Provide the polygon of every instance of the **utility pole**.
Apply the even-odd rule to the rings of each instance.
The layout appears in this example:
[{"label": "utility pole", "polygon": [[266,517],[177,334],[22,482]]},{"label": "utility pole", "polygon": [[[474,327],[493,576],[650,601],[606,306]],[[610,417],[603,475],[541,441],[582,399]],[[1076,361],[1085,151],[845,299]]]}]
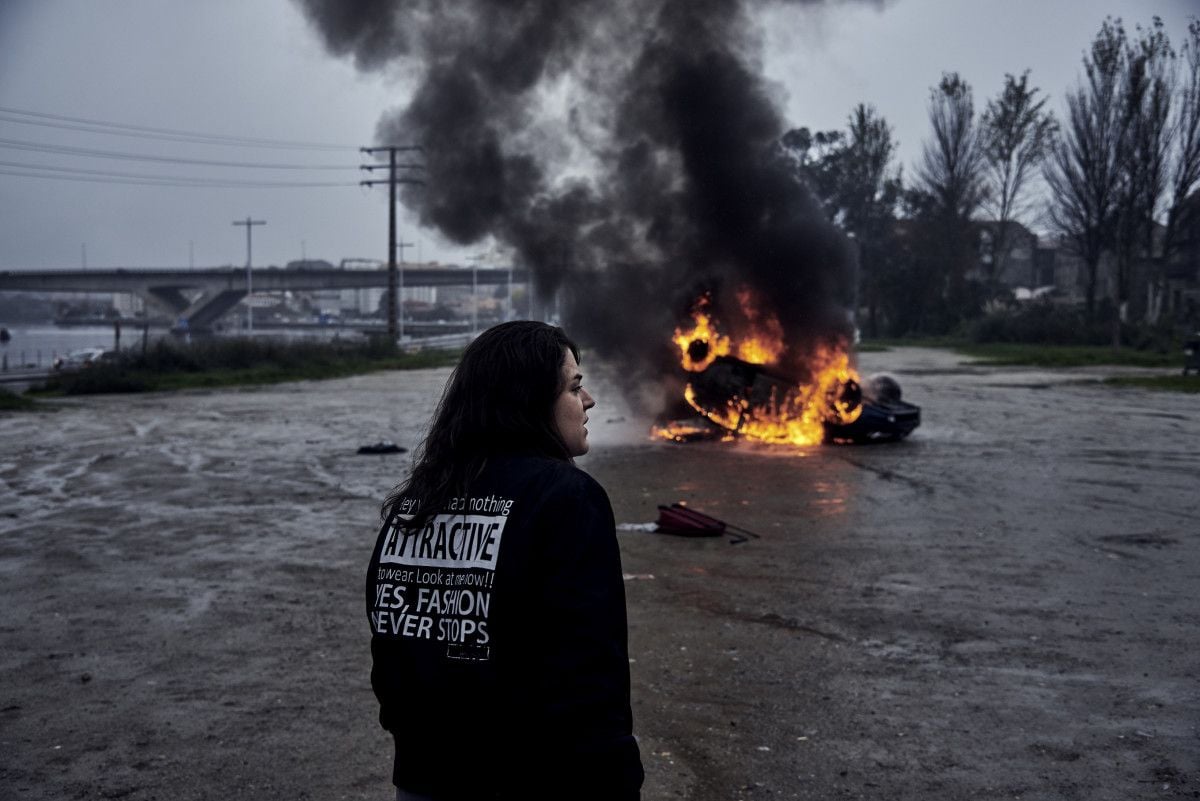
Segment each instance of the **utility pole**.
[{"label": "utility pole", "polygon": [[403,266],[405,262],[404,252],[405,248],[414,247],[413,243],[410,243],[401,241],[394,244],[399,253],[398,259],[399,265],[397,269],[398,281],[398,298],[397,302],[398,312],[398,341],[402,342],[404,334],[404,291],[405,287],[404,280],[404,271]]},{"label": "utility pole", "polygon": [[251,270],[252,238],[251,234],[253,226],[267,224],[261,220],[252,220],[249,216],[243,221],[233,221],[233,226],[246,226],[247,248],[246,275],[247,291],[246,301],[247,307],[247,333],[253,333],[253,318],[251,301],[252,289],[252,274]]},{"label": "utility pole", "polygon": [[473,262],[472,269],[472,295],[471,318],[471,331],[473,336],[478,330],[477,316],[478,302],[477,267],[480,262],[488,258],[488,253],[482,253],[468,258]]},{"label": "utility pole", "polygon": [[424,185],[424,181],[400,176],[397,171],[401,169],[424,169],[420,164],[397,164],[397,153],[420,151],[424,148],[416,145],[391,145],[385,146],[360,148],[361,152],[371,155],[387,151],[389,161],[385,164],[361,164],[361,169],[371,172],[377,169],[388,169],[387,180],[375,179],[361,181],[360,185],[367,186],[387,184],[389,188],[388,292],[387,297],[388,337],[393,344],[398,344],[403,337],[402,318],[397,326],[398,291],[403,289],[403,275],[398,271],[396,253],[397,248],[396,227],[396,188],[398,184]]}]

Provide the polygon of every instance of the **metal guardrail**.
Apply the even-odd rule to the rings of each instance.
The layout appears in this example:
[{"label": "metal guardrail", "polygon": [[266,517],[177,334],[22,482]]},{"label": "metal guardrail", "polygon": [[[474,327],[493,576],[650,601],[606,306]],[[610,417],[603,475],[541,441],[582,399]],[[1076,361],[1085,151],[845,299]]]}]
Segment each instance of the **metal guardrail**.
[{"label": "metal guardrail", "polygon": [[42,384],[50,377],[52,370],[45,368],[18,368],[0,372],[0,385],[9,391],[20,393],[33,386]]},{"label": "metal guardrail", "polygon": [[400,343],[400,348],[406,352],[410,352],[427,349],[441,349],[464,348],[477,336],[477,332],[459,333],[408,339]]}]

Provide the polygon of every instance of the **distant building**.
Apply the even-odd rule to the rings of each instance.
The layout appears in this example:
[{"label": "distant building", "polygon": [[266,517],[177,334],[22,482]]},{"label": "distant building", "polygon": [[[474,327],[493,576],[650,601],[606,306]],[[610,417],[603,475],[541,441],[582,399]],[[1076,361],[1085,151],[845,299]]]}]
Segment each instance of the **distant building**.
[{"label": "distant building", "polygon": [[122,318],[126,318],[140,316],[145,313],[145,300],[133,292],[117,292],[112,294],[112,306]]},{"label": "distant building", "polygon": [[[338,297],[338,306],[342,315],[364,317],[373,315],[379,310],[381,301],[386,292],[386,287],[365,288],[340,290]],[[386,269],[385,263],[378,259],[356,258],[346,258],[339,263],[339,269],[348,270],[381,270]]]},{"label": "distant building", "polygon": [[975,226],[978,262],[966,275],[966,279],[985,282],[990,278],[1007,289],[1025,288],[1032,289],[1045,285],[1040,280],[1037,259],[1038,240],[1036,235],[1021,223],[1012,220],[1007,223],[1007,240],[1004,245],[1005,254],[999,252],[1000,223],[996,221],[977,221]]},{"label": "distant building", "polygon": [[[1018,297],[1048,297],[1059,303],[1080,305],[1086,301],[1089,278],[1088,266],[1076,251],[1070,239],[1062,235],[1038,235],[1021,223],[1010,222],[1005,256],[998,252],[999,222],[992,220],[973,221],[975,261],[967,267],[964,277],[967,281],[985,283],[992,278],[997,286],[1011,291]],[[1148,251],[1144,246],[1128,266],[1127,296],[1123,312],[1127,320],[1158,320],[1167,315],[1200,329],[1200,192],[1195,192],[1186,202],[1180,214],[1180,228],[1170,253],[1164,258],[1165,226],[1155,222]],[[1105,251],[1096,266],[1095,302],[1114,301],[1117,295],[1117,259],[1113,252]],[[893,229],[901,243],[911,238],[918,225],[914,219],[897,219]]]},{"label": "distant building", "polygon": [[1176,244],[1164,265],[1166,291],[1164,301],[1165,310],[1173,315],[1177,320],[1187,322],[1195,329],[1200,330],[1200,192],[1192,194],[1184,203],[1179,215],[1180,229]]},{"label": "distant building", "polygon": [[1070,303],[1083,303],[1086,297],[1087,269],[1082,259],[1070,249],[1062,237],[1045,236],[1039,238],[1034,257],[1037,281],[1036,287],[1054,286],[1054,298]]}]

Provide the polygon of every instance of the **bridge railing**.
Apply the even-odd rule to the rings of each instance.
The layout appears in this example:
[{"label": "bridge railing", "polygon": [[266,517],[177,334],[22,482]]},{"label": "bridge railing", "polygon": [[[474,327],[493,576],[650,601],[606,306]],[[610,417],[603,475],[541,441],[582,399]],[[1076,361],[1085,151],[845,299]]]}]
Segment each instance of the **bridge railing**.
[{"label": "bridge railing", "polygon": [[477,336],[477,332],[453,333],[405,340],[400,346],[402,350],[409,352],[427,349],[446,349],[465,348]]}]

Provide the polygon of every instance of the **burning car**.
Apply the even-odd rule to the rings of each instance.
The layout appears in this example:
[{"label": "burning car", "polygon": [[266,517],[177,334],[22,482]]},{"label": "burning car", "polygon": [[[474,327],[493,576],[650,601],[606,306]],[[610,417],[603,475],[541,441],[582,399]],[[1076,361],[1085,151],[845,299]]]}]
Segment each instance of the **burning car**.
[{"label": "burning car", "polygon": [[920,408],[902,400],[899,384],[889,376],[876,376],[863,384],[850,363],[847,343],[816,346],[804,358],[805,379],[800,380],[782,373],[775,364],[783,348],[773,326],[766,327],[764,335],[751,336],[737,342],[720,332],[704,298],[693,309],[693,325],[687,330],[677,329],[674,339],[680,349],[682,366],[689,375],[683,399],[705,422],[678,420],[656,429],[660,436],[678,441],[717,436],[742,436],[776,444],[860,443],[902,440],[920,424]]},{"label": "burning car", "polygon": [[720,356],[701,372],[691,377],[688,403],[707,419],[730,432],[768,441],[803,444],[812,442],[814,423],[819,421],[820,441],[842,444],[900,440],[911,433],[920,423],[920,407],[901,401],[901,389],[891,376],[876,376],[861,384],[854,378],[845,378],[829,385],[818,395],[808,388],[763,366],[728,356]]}]

